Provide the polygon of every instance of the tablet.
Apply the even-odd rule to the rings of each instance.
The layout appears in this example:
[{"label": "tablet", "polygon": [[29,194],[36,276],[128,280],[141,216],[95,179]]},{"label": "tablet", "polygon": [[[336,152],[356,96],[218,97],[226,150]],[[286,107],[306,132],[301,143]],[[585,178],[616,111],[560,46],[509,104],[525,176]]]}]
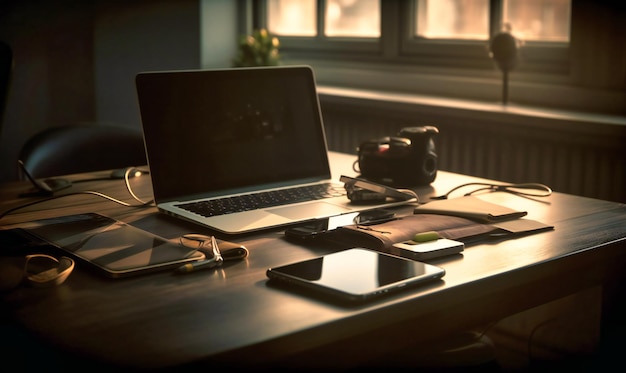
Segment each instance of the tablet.
[{"label": "tablet", "polygon": [[169,241],[161,237],[128,224],[96,213],[88,213],[38,220],[27,224],[22,230],[34,239],[46,242],[66,253],[78,261],[92,267],[108,277],[123,277],[161,270],[174,269],[185,263],[204,259],[205,255],[201,252]]},{"label": "tablet", "polygon": [[294,285],[310,291],[331,296],[339,300],[355,302],[368,300],[403,289],[440,279],[445,273],[444,269],[433,265],[363,248],[353,248],[307,260],[267,269],[266,274],[271,281]]}]

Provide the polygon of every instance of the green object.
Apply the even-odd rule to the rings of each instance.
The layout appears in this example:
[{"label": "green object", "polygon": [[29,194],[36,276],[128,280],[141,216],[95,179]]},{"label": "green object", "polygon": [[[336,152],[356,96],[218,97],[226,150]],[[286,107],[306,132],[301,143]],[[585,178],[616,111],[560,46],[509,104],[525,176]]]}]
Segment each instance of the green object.
[{"label": "green object", "polygon": [[414,236],[413,241],[420,243],[424,242],[428,242],[436,240],[440,238],[438,233],[434,231],[429,231],[427,232],[419,233]]},{"label": "green object", "polygon": [[278,48],[280,44],[279,40],[276,36],[272,36],[266,29],[253,30],[252,35],[242,35],[239,40],[238,48],[238,52],[233,62],[233,67],[275,66],[280,64],[280,56]]}]

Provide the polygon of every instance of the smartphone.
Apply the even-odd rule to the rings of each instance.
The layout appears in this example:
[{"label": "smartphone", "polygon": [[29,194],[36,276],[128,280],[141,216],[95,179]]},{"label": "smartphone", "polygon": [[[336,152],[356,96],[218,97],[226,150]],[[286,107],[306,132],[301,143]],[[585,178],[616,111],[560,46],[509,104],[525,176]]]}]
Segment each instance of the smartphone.
[{"label": "smartphone", "polygon": [[96,213],[86,213],[39,220],[27,224],[21,230],[28,235],[33,243],[42,242],[47,243],[76,259],[78,263],[82,263],[109,277],[123,277],[161,270],[174,269],[185,263],[205,259],[205,254],[193,248],[189,248],[169,241],[161,237],[128,224]]},{"label": "smartphone", "polygon": [[266,269],[266,276],[273,282],[296,286],[301,289],[320,295],[326,295],[338,300],[351,303],[367,301],[388,294],[441,279],[445,274],[445,270],[440,267],[372,250],[361,248],[352,248],[311,259]]},{"label": "smartphone", "polygon": [[344,226],[353,225],[371,225],[383,223],[397,218],[396,213],[393,209],[380,208],[364,211],[339,215],[321,219],[317,219],[302,225],[292,227],[285,230],[285,238],[297,241],[312,239],[317,237],[322,234]]}]

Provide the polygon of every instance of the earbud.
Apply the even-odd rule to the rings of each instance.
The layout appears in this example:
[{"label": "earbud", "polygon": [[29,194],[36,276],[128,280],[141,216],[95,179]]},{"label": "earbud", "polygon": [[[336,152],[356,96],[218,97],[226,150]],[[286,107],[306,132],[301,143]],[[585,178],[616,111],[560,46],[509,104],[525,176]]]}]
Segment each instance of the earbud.
[{"label": "earbud", "polygon": [[[74,267],[74,261],[70,258],[64,256],[57,260],[56,258],[45,254],[34,254],[26,256],[25,271],[26,275],[26,279],[33,287],[47,287],[59,285],[63,283],[68,278]],[[35,263],[39,261],[44,261],[41,263]],[[38,268],[43,265],[43,268]]]}]

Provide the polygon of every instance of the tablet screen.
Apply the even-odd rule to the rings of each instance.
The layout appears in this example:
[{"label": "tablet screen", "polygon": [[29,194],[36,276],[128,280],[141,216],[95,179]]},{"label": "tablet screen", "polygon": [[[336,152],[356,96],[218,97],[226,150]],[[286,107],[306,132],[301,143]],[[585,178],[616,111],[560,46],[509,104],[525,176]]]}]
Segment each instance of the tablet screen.
[{"label": "tablet screen", "polygon": [[364,300],[410,286],[441,278],[446,272],[440,267],[371,250],[358,248],[354,248],[304,261],[268,269],[266,274],[268,278],[303,286],[348,300]]},{"label": "tablet screen", "polygon": [[38,238],[54,245],[72,256],[101,270],[111,277],[119,277],[153,270],[176,267],[189,261],[204,259],[204,253],[170,242],[163,238],[120,221],[94,213],[87,213],[40,220],[30,223],[24,230]]}]

